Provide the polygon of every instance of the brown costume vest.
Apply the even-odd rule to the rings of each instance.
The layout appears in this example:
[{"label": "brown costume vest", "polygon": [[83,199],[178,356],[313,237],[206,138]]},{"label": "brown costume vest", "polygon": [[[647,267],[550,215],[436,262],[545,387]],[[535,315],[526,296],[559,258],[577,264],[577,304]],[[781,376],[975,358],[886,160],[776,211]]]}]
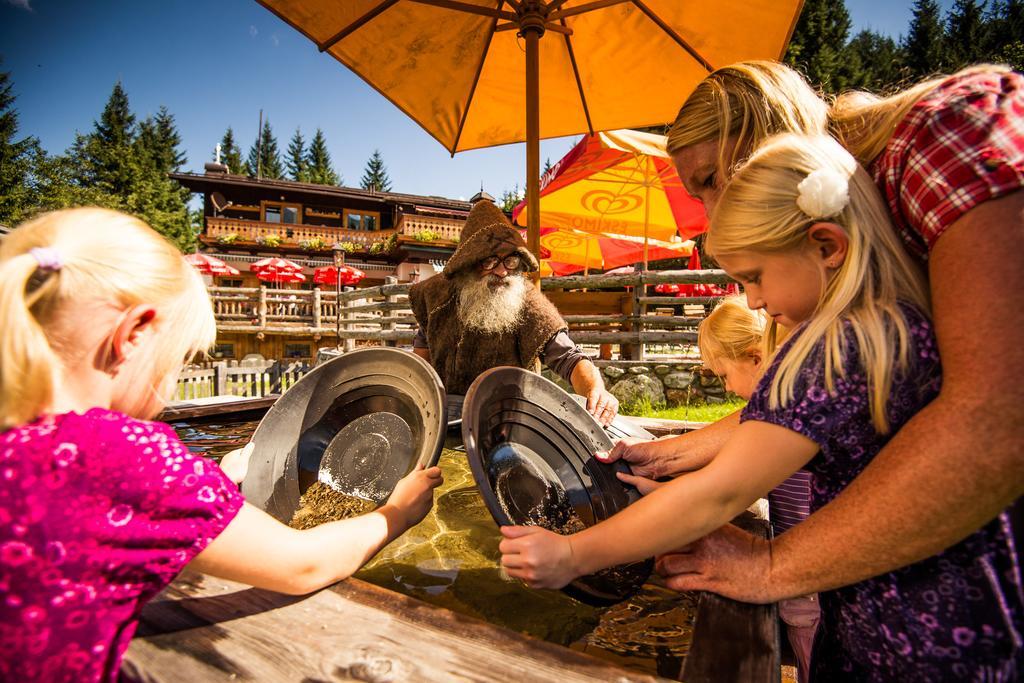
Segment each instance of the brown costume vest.
[{"label": "brown costume vest", "polygon": [[410,304],[419,325],[426,335],[432,364],[449,394],[464,394],[478,375],[491,368],[501,366],[514,366],[532,370],[538,370],[537,362],[542,349],[553,336],[567,327],[554,305],[541,293],[532,287],[527,290],[521,325],[514,332],[498,334],[486,333],[464,326],[458,315],[458,291],[454,282],[442,274],[411,286],[409,293]]}]

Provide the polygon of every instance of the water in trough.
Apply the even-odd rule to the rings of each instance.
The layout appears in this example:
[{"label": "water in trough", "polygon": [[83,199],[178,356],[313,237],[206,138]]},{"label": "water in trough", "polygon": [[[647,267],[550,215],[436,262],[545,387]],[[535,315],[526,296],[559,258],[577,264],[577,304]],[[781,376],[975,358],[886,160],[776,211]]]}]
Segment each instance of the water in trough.
[{"label": "water in trough", "polygon": [[[558,591],[534,591],[507,577],[498,565],[500,535],[477,490],[464,453],[446,450],[439,461],[446,481],[436,492],[434,510],[419,524],[386,548],[355,575],[359,578],[439,606],[597,656],[626,667],[677,679],[690,644],[696,611],[696,595],[675,593],[652,581],[631,599],[610,607],[596,608],[581,604]],[[257,425],[257,421],[214,424],[177,423],[172,426],[192,450],[215,459],[246,443]],[[323,521],[331,517],[320,495],[320,506],[300,511],[295,517]]]}]

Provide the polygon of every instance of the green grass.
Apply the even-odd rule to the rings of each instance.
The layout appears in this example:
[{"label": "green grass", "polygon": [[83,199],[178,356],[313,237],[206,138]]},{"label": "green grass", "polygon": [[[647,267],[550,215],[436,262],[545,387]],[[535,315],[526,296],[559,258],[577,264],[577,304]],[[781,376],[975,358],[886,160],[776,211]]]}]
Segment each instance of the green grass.
[{"label": "green grass", "polygon": [[721,404],[700,402],[693,402],[689,405],[669,408],[665,407],[652,407],[647,401],[640,404],[621,407],[621,412],[626,415],[665,419],[701,422],[711,422],[716,421],[742,408],[747,403],[739,399],[731,399]]}]

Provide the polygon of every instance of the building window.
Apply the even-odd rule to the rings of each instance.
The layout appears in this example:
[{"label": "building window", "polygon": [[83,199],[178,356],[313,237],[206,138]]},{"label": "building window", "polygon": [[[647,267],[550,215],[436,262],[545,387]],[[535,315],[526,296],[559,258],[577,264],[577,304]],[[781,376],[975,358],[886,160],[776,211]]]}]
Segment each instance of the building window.
[{"label": "building window", "polygon": [[239,288],[243,286],[243,279],[232,279],[224,278],[219,281],[219,286],[224,287],[232,287]]},{"label": "building window", "polygon": [[285,343],[284,356],[286,359],[305,358],[310,358],[311,356],[310,344],[292,343]]},{"label": "building window", "polygon": [[301,223],[301,205],[295,204],[288,204],[277,202],[263,202],[263,222],[282,224],[297,224]]},{"label": "building window", "polygon": [[212,352],[212,356],[219,359],[224,358],[235,358],[235,344],[230,342],[219,342],[215,344]]},{"label": "building window", "polygon": [[344,227],[349,230],[362,231],[375,231],[379,229],[380,223],[380,212],[359,212],[348,210],[344,210]]}]

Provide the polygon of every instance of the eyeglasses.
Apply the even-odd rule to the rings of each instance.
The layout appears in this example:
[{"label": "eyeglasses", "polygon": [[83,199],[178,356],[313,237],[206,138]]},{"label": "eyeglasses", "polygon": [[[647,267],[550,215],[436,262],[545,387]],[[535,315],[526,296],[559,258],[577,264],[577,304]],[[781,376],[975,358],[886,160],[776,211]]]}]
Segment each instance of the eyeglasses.
[{"label": "eyeglasses", "polygon": [[492,256],[486,258],[480,261],[480,268],[484,271],[490,271],[497,267],[500,262],[505,269],[511,272],[518,270],[521,265],[522,257],[518,254],[513,253],[504,257]]}]

